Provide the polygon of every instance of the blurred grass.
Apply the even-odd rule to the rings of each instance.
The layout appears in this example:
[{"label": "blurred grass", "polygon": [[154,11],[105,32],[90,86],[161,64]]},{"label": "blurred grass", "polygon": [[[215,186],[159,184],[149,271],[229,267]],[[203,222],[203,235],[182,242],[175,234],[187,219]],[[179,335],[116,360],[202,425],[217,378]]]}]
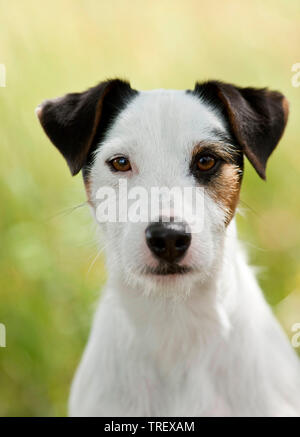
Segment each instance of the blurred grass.
[{"label": "blurred grass", "polygon": [[160,88],[191,88],[196,80],[216,78],[246,86],[268,86],[285,92],[291,104],[291,114],[287,130],[279,148],[269,163],[267,183],[262,182],[248,164],[242,194],[242,206],[246,215],[238,219],[241,237],[246,241],[252,263],[261,267],[260,280],[268,300],[288,333],[293,323],[300,321],[300,261],[299,202],[300,150],[298,146],[300,105],[300,88],[291,87],[291,65],[300,61],[299,2],[295,0],[236,1],[141,1],[53,0],[46,5],[37,0],[7,1],[0,0],[1,19],[0,38],[0,62],[7,66],[7,87],[0,89],[0,159],[1,165],[0,192],[1,207],[0,226],[0,321],[7,327],[7,349],[0,349],[0,415],[65,415],[70,382],[87,337],[94,305],[105,278],[104,262],[101,258],[89,269],[97,250],[93,224],[87,206],[62,213],[86,200],[80,176],[72,180],[63,160],[45,137],[34,115],[34,109],[43,99],[86,88],[105,78],[118,76],[130,79],[133,87],[141,89]]}]

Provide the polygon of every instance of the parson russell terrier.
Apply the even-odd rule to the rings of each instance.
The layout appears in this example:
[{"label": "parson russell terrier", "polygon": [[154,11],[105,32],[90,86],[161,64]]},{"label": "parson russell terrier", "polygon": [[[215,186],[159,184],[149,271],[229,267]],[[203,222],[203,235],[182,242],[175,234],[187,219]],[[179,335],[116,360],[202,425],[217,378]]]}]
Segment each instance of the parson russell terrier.
[{"label": "parson russell terrier", "polygon": [[136,187],[197,187],[203,194],[204,201],[202,230],[197,230],[184,216],[151,222],[118,221],[102,223],[108,270],[108,281],[94,320],[89,340],[71,389],[69,411],[71,416],[263,416],[300,415],[300,362],[265,301],[237,237],[235,219],[243,173],[244,154],[264,180],[267,160],[282,136],[288,117],[288,102],[281,93],[266,89],[244,88],[217,81],[197,83],[193,91],[170,90],[136,91],[125,81],[116,79],[105,81],[86,91],[43,102],[36,111],[44,131],[66,160],[73,176],[81,170],[90,205],[95,214],[99,187],[108,186],[118,191],[119,179],[126,180],[129,189]]}]

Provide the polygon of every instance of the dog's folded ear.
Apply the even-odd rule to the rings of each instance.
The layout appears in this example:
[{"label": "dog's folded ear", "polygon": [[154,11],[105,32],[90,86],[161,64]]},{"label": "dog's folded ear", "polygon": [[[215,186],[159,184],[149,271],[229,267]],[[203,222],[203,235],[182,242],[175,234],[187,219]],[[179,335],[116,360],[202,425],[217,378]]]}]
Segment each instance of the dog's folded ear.
[{"label": "dog's folded ear", "polygon": [[276,91],[269,91],[268,89],[242,88],[229,84],[217,81],[211,81],[201,84],[197,83],[194,92],[212,105],[219,107],[227,119],[233,134],[247,157],[261,177],[265,179],[266,164],[270,155],[278,143],[282,135],[287,122],[288,114],[288,101],[282,94]]},{"label": "dog's folded ear", "polygon": [[77,174],[81,169],[85,163],[95,144],[103,134],[108,125],[124,104],[136,91],[132,90],[129,83],[118,79],[114,79],[99,83],[98,85],[84,92],[68,94],[59,98],[44,101],[36,110],[40,122],[45,132],[52,142],[62,154],[66,160],[73,176]]}]

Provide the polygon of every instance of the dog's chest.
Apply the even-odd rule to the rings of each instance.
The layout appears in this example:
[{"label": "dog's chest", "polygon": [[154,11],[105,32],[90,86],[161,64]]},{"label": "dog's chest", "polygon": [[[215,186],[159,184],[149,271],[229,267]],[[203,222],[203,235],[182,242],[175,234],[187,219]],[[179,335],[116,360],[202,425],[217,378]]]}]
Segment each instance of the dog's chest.
[{"label": "dog's chest", "polygon": [[[231,412],[228,404],[225,398],[219,391],[211,372],[199,363],[194,362],[190,362],[190,365],[185,368],[171,369],[168,375],[164,374],[163,378],[157,375],[154,379],[148,380],[146,384],[147,400],[146,404],[150,407],[149,415],[158,416],[162,415],[171,416],[229,416]],[[159,371],[162,371],[160,366]]]},{"label": "dog's chest", "polygon": [[[88,414],[126,416],[169,416],[230,415],[229,409],[224,398],[216,384],[218,380],[217,371],[212,364],[215,360],[215,355],[218,345],[214,340],[206,341],[204,326],[200,332],[196,325],[187,325],[178,321],[167,324],[166,319],[162,325],[156,319],[156,325],[144,330],[134,328],[128,323],[128,319],[122,316],[123,311],[107,318],[108,311],[102,313],[94,327],[84,358],[75,380],[73,390],[73,399],[80,404],[81,413],[86,407]],[[216,331],[216,323],[213,326]]]}]

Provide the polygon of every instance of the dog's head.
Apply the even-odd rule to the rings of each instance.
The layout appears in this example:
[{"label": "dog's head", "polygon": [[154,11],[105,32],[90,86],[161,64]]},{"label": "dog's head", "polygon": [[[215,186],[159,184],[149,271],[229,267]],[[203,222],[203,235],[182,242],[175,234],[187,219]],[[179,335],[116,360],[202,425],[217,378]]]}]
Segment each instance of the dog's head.
[{"label": "dog's head", "polygon": [[[194,90],[183,91],[161,90],[139,92],[131,88],[128,82],[115,79],[104,82],[82,93],[69,94],[61,98],[45,101],[36,111],[47,135],[65,158],[73,175],[82,170],[88,198],[97,218],[102,221],[104,196],[98,191],[104,187],[107,194],[111,193],[114,202],[107,203],[105,208],[112,214],[102,225],[106,239],[105,243],[109,267],[119,279],[143,285],[145,290],[161,290],[173,292],[178,287],[188,291],[195,280],[206,281],[214,274],[221,256],[225,234],[237,207],[243,172],[243,156],[247,157],[260,176],[264,179],[267,160],[279,141],[286,124],[288,113],[288,103],[282,94],[264,89],[242,88],[216,81],[197,83]],[[141,214],[138,221],[136,212],[142,208],[135,203],[146,193],[150,194],[146,200],[151,207],[155,198],[160,200],[148,216]],[[187,187],[194,189],[198,200],[194,211],[195,196],[184,194]],[[172,199],[167,208],[162,188],[171,190],[167,197]],[[126,203],[128,215],[118,214]],[[110,206],[114,203],[117,209],[114,213]]]}]

